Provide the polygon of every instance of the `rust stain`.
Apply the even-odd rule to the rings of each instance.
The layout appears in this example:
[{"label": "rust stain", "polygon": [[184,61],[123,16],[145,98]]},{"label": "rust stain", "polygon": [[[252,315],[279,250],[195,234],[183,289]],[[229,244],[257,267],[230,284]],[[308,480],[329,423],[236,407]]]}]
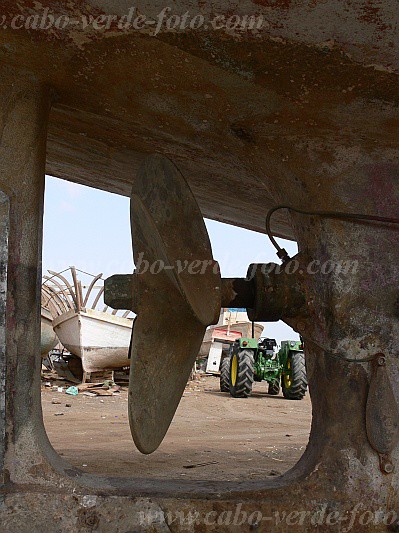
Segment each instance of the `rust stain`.
[{"label": "rust stain", "polygon": [[383,32],[392,27],[388,24],[382,21],[382,17],[380,12],[381,8],[381,2],[380,5],[376,5],[377,3],[373,1],[369,0],[361,7],[362,13],[359,18],[367,23],[373,24],[376,26],[377,30]]},{"label": "rust stain", "polygon": [[291,7],[292,1],[293,0],[253,0],[253,4],[260,5],[264,7],[272,7],[278,9],[282,9],[287,10]]},{"label": "rust stain", "polygon": [[394,209],[393,204],[393,200],[395,197],[395,190],[392,182],[390,178],[391,176],[399,173],[399,169],[395,169],[394,165],[386,163],[382,164],[377,162],[377,164],[369,165],[366,169],[368,180],[368,184],[366,197],[372,198],[376,209],[379,211],[389,212],[390,208]]}]

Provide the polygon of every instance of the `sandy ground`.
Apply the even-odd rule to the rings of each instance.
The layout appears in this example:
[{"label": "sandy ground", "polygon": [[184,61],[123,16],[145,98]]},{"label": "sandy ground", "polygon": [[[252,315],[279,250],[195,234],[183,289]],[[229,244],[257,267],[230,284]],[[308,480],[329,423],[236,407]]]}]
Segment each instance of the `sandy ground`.
[{"label": "sandy ground", "polygon": [[[233,481],[279,475],[293,466],[301,456],[308,441],[311,419],[311,404],[308,393],[303,401],[289,401],[280,396],[268,396],[266,383],[255,383],[253,395],[246,399],[235,399],[219,391],[219,378],[209,376],[188,385],[168,433],[161,447],[150,456],[143,456],[136,449],[131,439],[127,416],[127,389],[123,388],[120,394],[109,397],[90,397],[80,394],[75,397],[43,388],[42,398],[45,426],[51,442],[56,450],[72,464],[89,472],[101,474],[153,478],[193,479]],[[53,397],[59,399],[62,404],[52,404]],[[211,463],[204,466],[186,467],[201,463]]]}]

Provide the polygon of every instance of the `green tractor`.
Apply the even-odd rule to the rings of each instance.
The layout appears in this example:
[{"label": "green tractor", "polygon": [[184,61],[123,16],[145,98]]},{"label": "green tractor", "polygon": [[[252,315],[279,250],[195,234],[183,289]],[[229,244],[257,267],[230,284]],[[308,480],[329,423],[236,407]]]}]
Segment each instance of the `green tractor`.
[{"label": "green tractor", "polygon": [[295,400],[301,400],[305,395],[307,388],[307,381],[303,343],[299,341],[282,341],[280,351],[276,351],[277,342],[273,339],[268,339],[240,338],[233,343],[228,356],[223,359],[220,368],[220,388],[222,392],[229,392],[234,398],[246,398],[251,394],[254,381],[268,381],[268,394],[278,395],[280,391],[280,383],[284,398]]}]

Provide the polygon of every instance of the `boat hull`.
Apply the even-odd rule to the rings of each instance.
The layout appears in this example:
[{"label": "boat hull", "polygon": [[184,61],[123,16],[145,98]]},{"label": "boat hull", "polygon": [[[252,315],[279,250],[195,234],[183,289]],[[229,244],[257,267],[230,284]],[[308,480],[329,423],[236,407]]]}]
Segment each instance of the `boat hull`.
[{"label": "boat hull", "polygon": [[58,343],[58,339],[56,334],[53,328],[53,321],[51,313],[46,309],[42,307],[41,310],[41,357],[45,358],[48,354]]},{"label": "boat hull", "polygon": [[90,309],[78,312],[70,311],[53,320],[54,329],[64,347],[77,357],[81,358],[84,372],[92,372],[118,368],[130,365],[128,355],[133,321],[128,319]]},{"label": "boat hull", "polygon": [[[208,357],[210,350],[212,344],[213,334],[215,330],[222,330],[227,333],[228,329],[238,333],[237,337],[252,337],[252,322],[239,322],[231,325],[231,326],[226,325],[222,325],[210,326],[205,333],[204,339],[201,346],[199,354],[200,357]],[[258,339],[261,335],[264,328],[261,324],[255,323],[254,326],[254,330],[255,338]],[[223,349],[228,349],[229,345],[228,343],[223,344]]]}]

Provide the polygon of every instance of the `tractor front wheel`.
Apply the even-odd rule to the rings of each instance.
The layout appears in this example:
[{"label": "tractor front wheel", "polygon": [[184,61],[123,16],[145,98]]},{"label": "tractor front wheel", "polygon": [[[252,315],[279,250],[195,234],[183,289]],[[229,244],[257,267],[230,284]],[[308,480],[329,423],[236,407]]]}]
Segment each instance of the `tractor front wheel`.
[{"label": "tractor front wheel", "polygon": [[231,396],[238,398],[246,398],[251,394],[254,377],[254,358],[252,350],[241,350],[233,354],[230,360],[230,364],[229,387]]},{"label": "tractor front wheel", "polygon": [[220,368],[220,388],[221,392],[229,392],[230,390],[230,357],[225,357],[222,361]]},{"label": "tractor front wheel", "polygon": [[268,387],[268,394],[271,395],[278,395],[280,391],[280,378],[278,377],[270,381]]},{"label": "tractor front wheel", "polygon": [[304,353],[292,351],[288,355],[285,372],[282,377],[282,389],[284,397],[291,400],[301,400],[305,395],[307,388],[307,379]]}]

